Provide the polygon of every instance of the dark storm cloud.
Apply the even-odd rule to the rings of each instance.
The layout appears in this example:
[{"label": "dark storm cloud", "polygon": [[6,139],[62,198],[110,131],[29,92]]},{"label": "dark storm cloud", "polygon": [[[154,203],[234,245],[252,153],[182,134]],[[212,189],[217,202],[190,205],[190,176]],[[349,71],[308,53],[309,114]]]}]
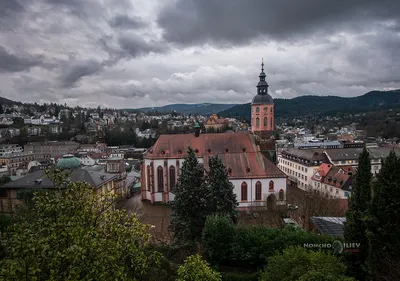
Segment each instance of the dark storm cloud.
[{"label": "dark storm cloud", "polygon": [[93,75],[99,72],[102,68],[102,64],[94,60],[85,60],[87,61],[82,61],[66,62],[64,66],[61,67],[61,73],[59,77],[58,77],[60,81],[63,88],[69,88],[75,86],[77,82],[85,76]]},{"label": "dark storm cloud", "polygon": [[146,23],[141,20],[140,18],[134,17],[130,17],[126,15],[119,15],[115,17],[110,21],[110,25],[113,27],[123,29],[136,29],[141,28],[146,26]]},{"label": "dark storm cloud", "polygon": [[141,37],[137,35],[133,34],[127,34],[120,36],[118,42],[121,48],[128,54],[132,57],[136,57],[150,53],[156,53],[168,51],[168,47],[164,44],[159,42],[151,41],[146,41]]},{"label": "dark storm cloud", "polygon": [[42,58],[39,56],[32,56],[28,55],[22,56],[18,56],[7,51],[4,47],[0,45],[0,72],[18,72],[27,70],[31,68],[32,67],[37,66],[42,64]]},{"label": "dark storm cloud", "polygon": [[251,41],[261,36],[265,36],[279,40],[296,39],[304,40],[303,36],[318,31],[324,33],[347,30],[357,30],[370,27],[369,24],[375,20],[385,20],[392,19],[398,22],[400,11],[400,1],[394,0],[384,0],[380,1],[372,0],[340,0],[332,1],[310,0],[297,1],[285,0],[253,0],[249,1],[233,0],[216,1],[212,0],[177,0],[174,5],[166,6],[159,14],[158,23],[164,30],[164,37],[169,41],[186,45],[191,45],[207,43],[226,44],[247,44]]}]

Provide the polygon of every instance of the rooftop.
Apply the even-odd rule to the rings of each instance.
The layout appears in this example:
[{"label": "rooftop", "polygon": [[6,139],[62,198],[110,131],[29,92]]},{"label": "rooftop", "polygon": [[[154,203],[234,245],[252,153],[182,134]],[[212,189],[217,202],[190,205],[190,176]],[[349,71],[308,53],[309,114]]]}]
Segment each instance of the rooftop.
[{"label": "rooftop", "polygon": [[330,235],[335,237],[339,237],[343,236],[344,232],[344,223],[346,222],[346,218],[344,217],[311,217],[311,220],[320,233],[323,234]]}]

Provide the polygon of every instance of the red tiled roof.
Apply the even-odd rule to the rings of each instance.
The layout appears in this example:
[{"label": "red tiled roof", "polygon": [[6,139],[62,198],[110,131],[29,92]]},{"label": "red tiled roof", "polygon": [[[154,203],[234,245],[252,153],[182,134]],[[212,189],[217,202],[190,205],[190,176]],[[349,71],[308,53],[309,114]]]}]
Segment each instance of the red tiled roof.
[{"label": "red tiled roof", "polygon": [[[231,171],[228,177],[232,179],[237,178],[260,178],[281,177],[279,178],[287,176],[280,170],[269,160],[260,152],[242,152],[240,153],[233,153],[217,154],[219,158],[221,158],[228,171]],[[207,171],[209,169],[208,165],[208,161],[209,157],[214,155],[204,155],[204,167]]]},{"label": "red tiled roof", "polygon": [[161,135],[151,150],[143,157],[149,159],[184,158],[189,146],[193,148],[197,153],[198,157],[203,157],[206,171],[208,168],[208,157],[217,155],[221,158],[227,169],[231,169],[230,178],[251,178],[286,177],[286,175],[280,170],[257,149],[253,135],[246,132],[239,133],[203,134],[196,138],[194,134],[166,135]]},{"label": "red tiled roof", "polygon": [[[325,184],[339,188],[343,188],[343,187],[350,177],[345,169],[345,173],[339,173],[340,169],[341,171],[341,167],[332,167],[328,173],[324,178],[323,180],[324,184]],[[336,182],[332,181],[336,178]],[[342,184],[341,182],[342,180]]]},{"label": "red tiled roof", "polygon": [[[186,154],[187,150],[189,146],[198,150],[197,156],[202,156],[209,153],[220,154],[226,153],[225,149],[228,148],[230,153],[236,153],[243,152],[244,147],[246,152],[257,152],[258,150],[252,135],[246,132],[240,132],[236,133],[202,134],[198,137],[193,134],[160,135],[157,141],[153,147],[144,157],[153,159],[160,158],[162,159],[167,158],[183,158]],[[207,149],[211,149],[210,153]]]}]

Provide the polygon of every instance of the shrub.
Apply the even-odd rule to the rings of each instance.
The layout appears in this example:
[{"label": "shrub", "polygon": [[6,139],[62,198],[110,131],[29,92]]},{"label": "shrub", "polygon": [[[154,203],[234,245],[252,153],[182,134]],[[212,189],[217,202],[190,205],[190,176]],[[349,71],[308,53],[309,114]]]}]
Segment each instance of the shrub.
[{"label": "shrub", "polygon": [[178,277],[177,281],[222,281],[221,274],[211,269],[205,261],[201,259],[200,255],[189,256],[185,261],[185,264],[179,267],[178,272]]},{"label": "shrub", "polygon": [[261,275],[261,273],[260,272],[256,272],[254,273],[249,274],[243,273],[222,273],[222,281],[258,281]]},{"label": "shrub", "polygon": [[232,245],[235,228],[233,223],[230,217],[226,216],[213,215],[208,217],[207,217],[205,225],[202,236],[203,245],[205,253],[209,261],[214,264],[217,264],[224,260],[229,260],[232,255]]}]

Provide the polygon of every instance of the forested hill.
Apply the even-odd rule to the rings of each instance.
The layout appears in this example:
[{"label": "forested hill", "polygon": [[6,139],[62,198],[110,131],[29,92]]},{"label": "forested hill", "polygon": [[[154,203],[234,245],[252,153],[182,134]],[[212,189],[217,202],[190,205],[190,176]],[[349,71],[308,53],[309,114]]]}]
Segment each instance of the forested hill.
[{"label": "forested hill", "polygon": [[174,111],[185,114],[197,114],[208,115],[222,111],[230,108],[238,104],[220,104],[204,103],[199,104],[174,104],[158,107],[139,108],[138,111],[150,112],[154,112],[154,111],[170,113],[172,111]]},{"label": "forested hill", "polygon": [[[386,91],[372,91],[360,96],[347,98],[334,96],[303,96],[290,99],[275,99],[275,117],[294,117],[323,114],[328,114],[336,112],[346,112],[344,111],[355,112],[366,111],[371,109],[386,108],[395,108],[400,107],[400,90]],[[223,117],[232,117],[243,118],[249,120],[251,114],[250,103],[238,105],[218,113]]]}]

